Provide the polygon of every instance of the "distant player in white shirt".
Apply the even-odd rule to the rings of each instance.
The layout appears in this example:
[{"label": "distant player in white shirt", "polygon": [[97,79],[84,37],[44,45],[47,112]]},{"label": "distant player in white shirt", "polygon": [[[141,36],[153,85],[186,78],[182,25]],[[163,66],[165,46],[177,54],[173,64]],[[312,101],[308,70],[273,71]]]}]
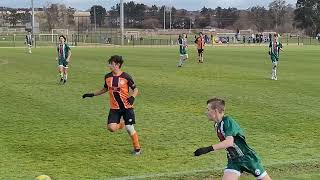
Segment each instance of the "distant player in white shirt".
[{"label": "distant player in white shirt", "polygon": [[183,33],[182,35],[179,35],[178,42],[179,46],[180,58],[178,65],[178,67],[182,67],[186,60],[188,59],[187,48],[188,45],[187,44],[186,34]]},{"label": "distant player in white shirt", "polygon": [[278,34],[276,34],[275,32],[273,40],[272,37],[269,46],[269,54],[271,59],[272,65],[272,75],[271,79],[274,80],[278,80],[277,73],[277,69],[280,53],[280,49],[281,51],[283,47],[281,42],[279,41]]},{"label": "distant player in white shirt", "polygon": [[31,33],[30,30],[26,36],[25,41],[25,42],[28,48],[28,51],[31,55],[32,51],[31,52],[33,38]]}]

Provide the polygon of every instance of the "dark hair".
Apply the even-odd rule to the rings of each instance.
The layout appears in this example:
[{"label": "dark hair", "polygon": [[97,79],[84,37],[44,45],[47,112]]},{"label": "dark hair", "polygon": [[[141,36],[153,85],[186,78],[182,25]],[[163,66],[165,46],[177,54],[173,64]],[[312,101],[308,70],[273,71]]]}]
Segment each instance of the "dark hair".
[{"label": "dark hair", "polygon": [[199,36],[200,34],[203,35],[203,33],[201,32],[199,32]]},{"label": "dark hair", "polygon": [[59,38],[59,40],[62,36],[66,42],[66,37],[64,35],[60,35]]},{"label": "dark hair", "polygon": [[109,65],[110,64],[113,62],[117,64],[119,64],[120,69],[122,65],[124,61],[123,62],[122,56],[117,55],[113,55],[113,57],[112,55],[108,61]]},{"label": "dark hair", "polygon": [[216,98],[209,99],[207,102],[207,104],[210,104],[210,107],[212,110],[217,109],[220,113],[224,111],[225,109],[225,101],[222,99],[215,97]]}]

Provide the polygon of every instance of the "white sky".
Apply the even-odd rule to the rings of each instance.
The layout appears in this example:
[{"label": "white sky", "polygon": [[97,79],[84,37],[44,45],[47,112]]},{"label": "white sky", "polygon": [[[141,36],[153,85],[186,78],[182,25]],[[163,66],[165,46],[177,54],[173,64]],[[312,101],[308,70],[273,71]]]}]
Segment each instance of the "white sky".
[{"label": "white sky", "polygon": [[[199,10],[203,7],[215,8],[219,6],[224,8],[233,7],[240,9],[246,9],[250,7],[258,5],[267,7],[272,0],[133,0],[139,3],[143,3],[147,5],[153,5],[155,4],[159,6],[164,5],[168,5],[172,4],[175,8],[180,9],[195,10]],[[54,3],[62,3],[77,9],[80,10],[85,10],[89,9],[93,5],[101,5],[108,10],[113,6],[120,2],[120,0],[34,0],[35,7],[42,7],[47,4]],[[0,6],[13,7],[15,8],[20,7],[31,7],[31,0],[0,0]],[[297,0],[286,0],[286,2],[291,4],[295,6]],[[124,2],[128,2],[132,0],[124,0]]]}]

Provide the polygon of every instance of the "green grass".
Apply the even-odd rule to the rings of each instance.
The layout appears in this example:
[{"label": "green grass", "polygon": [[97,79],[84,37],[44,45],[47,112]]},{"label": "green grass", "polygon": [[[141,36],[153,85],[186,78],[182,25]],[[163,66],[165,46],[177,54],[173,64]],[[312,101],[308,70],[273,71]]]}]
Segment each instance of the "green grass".
[{"label": "green grass", "polygon": [[[279,81],[270,81],[271,64],[265,48],[254,48],[208,47],[205,52],[206,60],[204,64],[196,64],[196,53],[194,47],[189,50],[190,59],[183,68],[177,69],[178,48],[73,48],[69,79],[68,85],[58,86],[55,59],[55,48],[41,48],[33,49],[33,54],[27,54],[23,48],[11,49],[0,49],[0,123],[0,179],[32,179],[41,174],[49,175],[54,179],[105,179],[127,177],[144,177],[148,179],[200,179],[213,176],[220,176],[226,164],[225,152],[221,151],[195,158],[191,155],[196,148],[218,142],[211,123],[207,121],[204,113],[207,99],[214,96],[225,98],[227,103],[227,113],[233,116],[246,132],[248,143],[257,151],[269,173],[275,179],[320,179],[320,161],[318,131],[320,124],[320,102],[319,98],[320,86],[319,76],[320,62],[318,56],[319,49],[315,46],[308,47],[287,48],[281,56],[279,67]],[[108,71],[105,66],[107,58],[115,54],[121,54],[125,60],[123,69],[134,77],[140,92],[135,104],[137,124],[136,128],[139,134],[143,152],[142,156],[134,157],[130,155],[131,145],[130,139],[125,131],[110,133],[105,130],[105,123],[109,107],[107,95],[88,99],[81,99],[82,94],[102,87],[104,74]],[[249,175],[241,179],[255,179]]]}]

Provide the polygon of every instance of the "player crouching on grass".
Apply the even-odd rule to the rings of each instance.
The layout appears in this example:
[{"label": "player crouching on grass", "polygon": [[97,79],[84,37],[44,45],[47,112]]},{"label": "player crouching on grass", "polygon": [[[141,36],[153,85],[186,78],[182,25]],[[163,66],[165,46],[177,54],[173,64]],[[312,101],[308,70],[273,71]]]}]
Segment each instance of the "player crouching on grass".
[{"label": "player crouching on grass", "polygon": [[271,180],[271,179],[263,167],[257,155],[254,150],[249,147],[246,142],[244,134],[238,123],[229,116],[224,115],[225,107],[225,101],[221,99],[217,98],[207,100],[207,115],[209,120],[215,123],[216,132],[219,139],[221,143],[215,144],[210,146],[197,149],[194,153],[195,156],[197,156],[222,149],[226,149],[227,153],[228,163],[226,168],[224,171],[223,180],[237,180],[243,171],[250,173],[258,179],[267,180]]},{"label": "player crouching on grass", "polygon": [[[122,56],[114,55],[108,61],[108,67],[110,68],[111,72],[105,75],[104,82],[104,88],[100,89],[93,93],[87,93],[82,96],[82,98],[91,97],[101,95],[108,91],[109,95],[110,109],[108,117],[107,128],[110,132],[114,132],[125,127],[127,131],[131,138],[134,148],[133,155],[140,155],[141,151],[137,133],[134,127],[135,121],[135,116],[134,112],[133,105],[135,98],[138,94],[138,89],[135,84],[135,83],[130,75],[122,71],[121,67],[124,61],[123,62]],[[132,91],[131,96],[129,93],[129,87]],[[121,117],[123,117],[124,121],[120,121]]]},{"label": "player crouching on grass", "polygon": [[280,53],[280,49],[281,51],[283,47],[281,42],[279,40],[278,34],[276,33],[275,32],[273,40],[272,38],[270,38],[271,40],[269,46],[269,52],[268,52],[270,56],[272,64],[272,75],[271,79],[273,80],[277,80],[277,69]]},{"label": "player crouching on grass", "polygon": [[57,56],[56,60],[58,64],[58,69],[60,76],[60,83],[66,84],[68,77],[68,65],[70,61],[71,54],[71,50],[69,46],[64,42],[66,42],[66,38],[64,35],[60,35],[59,38],[59,43],[57,47],[58,56]]}]

